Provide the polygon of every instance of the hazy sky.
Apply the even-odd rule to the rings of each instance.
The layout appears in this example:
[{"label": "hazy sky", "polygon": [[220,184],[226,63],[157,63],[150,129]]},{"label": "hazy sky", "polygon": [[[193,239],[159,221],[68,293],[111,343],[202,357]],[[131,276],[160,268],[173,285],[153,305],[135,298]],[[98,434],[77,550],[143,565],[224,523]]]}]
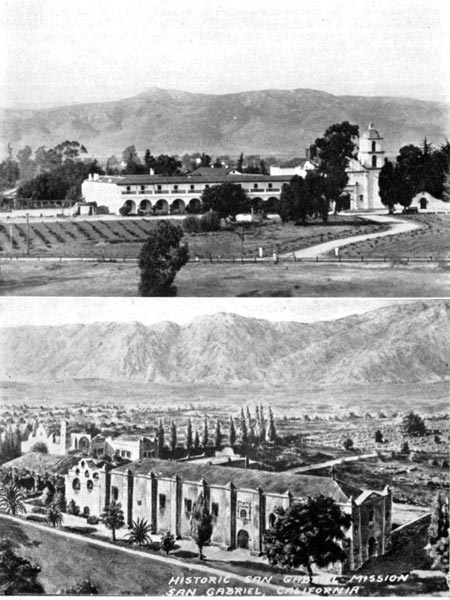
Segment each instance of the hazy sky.
[{"label": "hazy sky", "polygon": [[280,321],[292,321],[311,322],[319,320],[331,320],[352,314],[361,313],[397,303],[410,302],[415,300],[376,298],[307,298],[303,299],[259,298],[246,299],[240,298],[172,298],[162,299],[140,298],[73,298],[55,297],[49,298],[27,297],[0,298],[0,327],[27,325],[58,325],[76,323],[89,323],[101,321],[140,322],[148,324],[165,320],[186,323],[197,317],[222,312],[236,313],[245,316]]},{"label": "hazy sky", "polygon": [[5,58],[0,61],[0,105],[35,104],[106,100],[131,96],[153,86],[199,92],[220,93],[269,88],[317,88],[337,94],[402,95],[441,100],[450,98],[450,79],[448,75],[450,4],[448,0],[133,0],[107,0],[0,0],[0,50]]}]

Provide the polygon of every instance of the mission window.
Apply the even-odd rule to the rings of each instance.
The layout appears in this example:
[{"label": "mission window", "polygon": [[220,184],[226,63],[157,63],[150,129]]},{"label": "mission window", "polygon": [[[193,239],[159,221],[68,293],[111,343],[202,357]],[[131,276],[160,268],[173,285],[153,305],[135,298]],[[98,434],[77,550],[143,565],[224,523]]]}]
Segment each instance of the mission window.
[{"label": "mission window", "polygon": [[160,512],[164,512],[166,507],[166,495],[162,494],[159,494],[159,508]]},{"label": "mission window", "polygon": [[114,486],[112,486],[111,491],[111,495],[113,500],[116,501],[118,500],[119,492],[118,488]]},{"label": "mission window", "polygon": [[178,185],[174,185],[173,187],[174,191],[178,191]]},{"label": "mission window", "polygon": [[143,185],[141,185],[140,188],[141,191],[144,191],[145,190],[145,186]]},{"label": "mission window", "polygon": [[240,512],[240,518],[243,519],[247,519],[247,510],[243,509]]},{"label": "mission window", "polygon": [[192,183],[190,186],[190,190],[194,190],[195,188],[195,187]]},{"label": "mission window", "polygon": [[377,156],[372,156],[372,167],[377,167]]},{"label": "mission window", "polygon": [[372,141],[372,152],[375,152],[376,150],[376,142],[374,141]]},{"label": "mission window", "polygon": [[191,513],[192,511],[192,500],[190,499],[185,499],[184,503],[185,507],[185,512],[187,513]]},{"label": "mission window", "polygon": [[272,189],[272,183],[268,183],[268,189]]},{"label": "mission window", "polygon": [[211,512],[212,516],[217,518],[219,514],[219,504],[214,502],[211,505]]},{"label": "mission window", "polygon": [[162,187],[159,183],[157,186],[157,190],[160,191],[161,191]]}]

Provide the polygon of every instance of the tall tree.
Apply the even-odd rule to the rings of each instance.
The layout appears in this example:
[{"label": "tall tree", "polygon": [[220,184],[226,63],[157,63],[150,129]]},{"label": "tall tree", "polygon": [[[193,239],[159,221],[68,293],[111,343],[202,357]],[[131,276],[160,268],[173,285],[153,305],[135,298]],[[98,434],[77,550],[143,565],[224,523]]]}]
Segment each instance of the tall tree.
[{"label": "tall tree", "polygon": [[324,196],[324,205],[321,210],[323,220],[327,221],[329,206],[331,201],[337,202],[348,182],[348,176],[346,172],[350,159],[355,157],[357,148],[356,141],[359,134],[359,129],[357,125],[353,125],[345,121],[328,127],[323,137],[317,138],[311,148],[311,152],[312,158],[317,158],[319,162],[319,172],[323,178]]},{"label": "tall tree", "polygon": [[242,173],[244,161],[244,155],[242,151],[241,153],[238,160],[236,164],[236,169]]},{"label": "tall tree", "polygon": [[235,445],[236,441],[236,431],[233,418],[231,415],[230,419],[229,438],[229,443],[232,448]]},{"label": "tall tree", "polygon": [[219,418],[216,422],[215,437],[215,448],[220,451],[222,440],[221,427]]},{"label": "tall tree", "polygon": [[240,442],[244,452],[248,449],[249,441],[248,430],[246,421],[243,409],[241,409],[240,426]]},{"label": "tall tree", "polygon": [[269,406],[269,422],[267,432],[267,441],[271,442],[275,442],[278,438],[275,425],[272,409]]},{"label": "tall tree", "polygon": [[347,557],[339,542],[345,538],[345,530],[351,525],[351,517],[341,511],[340,506],[332,499],[320,495],[314,498],[310,498],[304,503],[295,502],[286,510],[280,507],[277,511],[278,517],[273,525],[264,535],[265,554],[271,565],[289,569],[296,569],[301,566],[307,569],[311,584],[313,577],[312,566],[325,567],[332,563],[339,561],[344,561]]},{"label": "tall tree", "polygon": [[422,417],[418,414],[411,410],[410,412],[403,417],[401,425],[403,431],[407,434],[412,436],[416,436],[420,437],[426,435],[427,431],[425,423]]},{"label": "tall tree", "polygon": [[168,220],[158,221],[157,227],[150,234],[148,240],[144,243],[139,256],[139,267],[141,271],[139,290],[140,295],[145,297],[156,296],[175,296],[177,289],[173,284],[177,273],[187,262],[189,258],[188,247],[185,243],[182,247],[180,244],[183,234],[181,227],[171,224]]},{"label": "tall tree", "polygon": [[204,425],[202,439],[202,444],[203,448],[206,448],[208,444],[209,439],[208,424],[206,417],[205,417],[204,421]]},{"label": "tall tree", "polygon": [[389,214],[393,214],[395,204],[400,200],[400,185],[397,167],[396,165],[387,159],[385,159],[383,166],[380,171],[378,180],[379,188],[379,194],[381,201],[389,210]]},{"label": "tall tree", "polygon": [[210,540],[212,533],[212,517],[209,511],[208,506],[203,494],[200,494],[194,505],[192,512],[190,526],[190,533],[199,550],[199,558],[204,560],[203,552],[203,548]]},{"label": "tall tree", "polygon": [[172,455],[174,454],[177,446],[177,429],[176,425],[174,421],[172,421],[171,425],[171,429],[170,446]]},{"label": "tall tree", "polygon": [[104,508],[103,512],[100,517],[100,519],[107,528],[111,530],[112,538],[113,541],[116,541],[116,531],[124,526],[125,524],[124,514],[121,507],[121,504],[113,501],[108,506]]},{"label": "tall tree", "polygon": [[280,217],[283,223],[287,222],[293,219],[294,209],[294,204],[295,200],[294,195],[292,188],[290,184],[284,183],[282,186],[280,197],[280,206],[279,211]]},{"label": "tall tree", "polygon": [[186,433],[186,448],[189,453],[192,449],[193,447],[193,435],[192,424],[191,419],[188,419],[188,421]]},{"label": "tall tree", "polygon": [[164,439],[165,434],[162,419],[160,419],[159,422],[157,438],[157,443],[158,457],[162,457],[164,453],[165,440]]}]

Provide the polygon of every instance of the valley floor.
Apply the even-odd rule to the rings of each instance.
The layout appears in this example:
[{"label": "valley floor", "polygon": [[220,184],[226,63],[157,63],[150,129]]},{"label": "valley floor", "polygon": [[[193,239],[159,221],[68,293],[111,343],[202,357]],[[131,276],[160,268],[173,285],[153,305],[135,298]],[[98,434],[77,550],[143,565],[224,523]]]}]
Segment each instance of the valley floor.
[{"label": "valley floor", "polygon": [[[450,267],[445,263],[414,263],[406,264],[394,260],[383,263],[321,263],[281,262],[275,265],[270,262],[235,264],[188,263],[179,273],[175,281],[178,288],[178,296],[224,297],[228,296],[309,297],[331,296],[348,297],[448,297],[450,289]],[[104,262],[16,261],[7,259],[0,262],[0,296],[134,296],[138,296],[139,270],[135,262]]]}]

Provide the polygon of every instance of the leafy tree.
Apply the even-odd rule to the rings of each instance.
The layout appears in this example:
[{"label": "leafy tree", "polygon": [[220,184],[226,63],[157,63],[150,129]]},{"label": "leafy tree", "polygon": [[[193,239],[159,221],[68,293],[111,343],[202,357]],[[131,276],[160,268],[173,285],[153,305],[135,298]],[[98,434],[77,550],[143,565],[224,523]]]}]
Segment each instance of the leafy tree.
[{"label": "leafy tree", "polygon": [[450,171],[446,171],[443,184],[443,200],[449,202],[450,202]]},{"label": "leafy tree", "polygon": [[279,211],[280,217],[283,223],[292,220],[294,211],[294,195],[291,185],[286,183],[282,185],[280,197],[280,206]]},{"label": "leafy tree", "polygon": [[213,168],[222,168],[222,163],[219,157],[218,156],[213,164]]},{"label": "leafy tree", "polygon": [[212,210],[218,213],[220,218],[225,218],[229,217],[233,218],[239,213],[247,211],[249,204],[247,195],[240,184],[227,183],[220,185],[216,185],[205,189],[202,194],[202,205],[204,211]]},{"label": "leafy tree", "polygon": [[46,522],[54,527],[61,525],[63,521],[63,517],[62,512],[60,506],[55,502],[53,502],[48,505],[46,510],[45,517]]},{"label": "leafy tree", "polygon": [[26,180],[32,178],[34,174],[34,163],[32,159],[32,150],[30,146],[26,145],[23,149],[19,150],[17,154],[17,159],[20,177],[21,180]]},{"label": "leafy tree", "polygon": [[173,284],[177,272],[185,265],[189,258],[188,248],[186,244],[181,247],[180,242],[183,236],[183,232],[179,226],[172,225],[169,221],[164,220],[159,222],[142,247],[139,258],[139,267],[141,271],[141,278],[139,288],[140,296],[175,296],[177,289]]},{"label": "leafy tree", "polygon": [[161,538],[160,543],[161,549],[165,552],[167,556],[169,555],[171,551],[175,549],[175,539],[173,535],[168,530]]},{"label": "leafy tree", "polygon": [[277,508],[278,517],[272,527],[264,534],[265,554],[272,566],[278,566],[284,569],[295,569],[301,566],[307,569],[311,584],[313,579],[312,565],[315,564],[319,567],[325,567],[332,563],[339,561],[344,561],[347,557],[339,543],[345,536],[345,530],[351,525],[351,517],[342,512],[338,504],[332,499],[320,495],[314,498],[309,498],[305,503],[295,502],[287,509]]},{"label": "leafy tree", "polygon": [[220,217],[218,213],[211,210],[201,216],[200,221],[201,231],[205,232],[216,231],[220,231],[221,227],[221,221]]},{"label": "leafy tree", "polygon": [[111,530],[112,534],[112,541],[116,541],[116,531],[121,528],[125,525],[124,514],[121,507],[121,504],[113,501],[106,507],[100,517],[100,520],[104,523],[107,528]]},{"label": "leafy tree", "polygon": [[210,167],[211,161],[211,156],[208,155],[203,152],[200,158],[201,158],[200,166],[203,167]]},{"label": "leafy tree", "polygon": [[306,224],[308,214],[308,210],[307,197],[305,191],[305,183],[303,178],[297,175],[295,175],[290,182],[290,186],[292,190],[293,194],[293,207],[292,216],[295,222],[301,222],[302,226]]},{"label": "leafy tree", "polygon": [[359,134],[359,129],[357,125],[352,125],[347,120],[339,124],[335,124],[327,128],[323,137],[317,138],[311,148],[311,157],[319,159],[319,166],[318,170],[323,179],[324,197],[324,202],[321,210],[323,221],[327,220],[329,205],[331,201],[337,202],[348,182],[348,176],[346,172],[350,159],[356,156],[356,145],[355,140]]},{"label": "leafy tree", "polygon": [[68,503],[67,508],[67,513],[71,515],[78,516],[80,513],[81,512],[80,508],[73,499]]},{"label": "leafy tree", "polygon": [[212,517],[209,511],[206,500],[204,499],[203,494],[200,494],[193,508],[191,517],[190,528],[191,535],[199,550],[199,558],[204,560],[203,552],[203,548],[210,540],[212,533]]},{"label": "leafy tree", "polygon": [[74,585],[67,589],[62,592],[65,595],[84,595],[82,596],[98,595],[100,592],[98,587],[96,584],[92,583],[90,579],[86,579]]},{"label": "leafy tree", "polygon": [[429,555],[433,561],[432,568],[441,570],[448,574],[449,566],[449,503],[448,496],[441,491],[439,491],[436,496],[433,503],[431,515],[431,522],[428,531],[429,542],[427,548]]},{"label": "leafy tree", "polygon": [[150,535],[152,528],[146,519],[137,518],[137,520],[132,522],[131,528],[129,532],[126,536],[129,543],[134,545],[143,546],[151,544],[152,542]]},{"label": "leafy tree", "polygon": [[186,232],[191,233],[198,233],[201,231],[202,227],[200,220],[197,216],[193,215],[188,215],[183,221],[183,228]]},{"label": "leafy tree", "polygon": [[409,454],[410,450],[410,449],[409,445],[407,441],[404,441],[401,446],[400,451],[401,454]]},{"label": "leafy tree", "polygon": [[32,446],[31,451],[31,452],[35,452],[43,454],[48,454],[48,449],[47,445],[43,442],[37,442]]},{"label": "leafy tree", "polygon": [[8,539],[0,539],[0,594],[5,595],[20,595],[45,594],[43,587],[37,580],[41,570],[39,566],[16,554],[14,551],[12,542]]},{"label": "leafy tree", "polygon": [[349,451],[353,449],[354,448],[354,444],[352,439],[351,438],[347,438],[343,443],[343,446],[345,450]]},{"label": "leafy tree", "polygon": [[427,431],[425,423],[421,416],[411,410],[408,414],[403,417],[401,426],[403,431],[407,434],[413,436],[417,437],[426,435]]},{"label": "leafy tree", "polygon": [[20,513],[25,513],[26,511],[23,492],[19,486],[12,480],[8,481],[5,481],[0,484],[0,511],[14,516]]},{"label": "leafy tree", "polygon": [[384,441],[382,432],[379,430],[378,429],[375,433],[374,438],[376,443],[380,444]]}]

